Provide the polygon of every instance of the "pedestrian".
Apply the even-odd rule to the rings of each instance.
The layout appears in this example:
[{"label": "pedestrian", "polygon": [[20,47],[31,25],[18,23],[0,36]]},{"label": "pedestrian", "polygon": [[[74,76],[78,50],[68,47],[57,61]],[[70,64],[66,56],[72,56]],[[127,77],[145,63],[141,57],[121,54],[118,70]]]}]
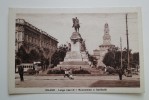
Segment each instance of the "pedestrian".
[{"label": "pedestrian", "polygon": [[118,68],[118,72],[119,78],[121,81],[122,79],[123,72],[121,68]]},{"label": "pedestrian", "polygon": [[73,81],[74,78],[72,74],[72,69],[70,69],[69,72],[69,79],[72,79]]},{"label": "pedestrian", "polygon": [[20,77],[20,81],[24,81],[23,74],[24,74],[24,70],[23,66],[20,66],[19,65],[18,70]]},{"label": "pedestrian", "polygon": [[39,73],[38,66],[37,65],[33,66],[35,67],[35,75],[37,76]]},{"label": "pedestrian", "polygon": [[69,72],[65,67],[64,76],[65,78],[66,76],[69,77]]}]

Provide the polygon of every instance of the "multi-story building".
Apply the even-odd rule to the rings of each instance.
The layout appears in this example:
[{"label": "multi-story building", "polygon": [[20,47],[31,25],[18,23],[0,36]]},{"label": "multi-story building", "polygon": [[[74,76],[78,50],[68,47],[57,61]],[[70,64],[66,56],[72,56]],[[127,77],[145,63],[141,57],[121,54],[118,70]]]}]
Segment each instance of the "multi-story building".
[{"label": "multi-story building", "polygon": [[16,25],[15,36],[16,42],[15,40],[15,45],[16,49],[15,47],[16,53],[17,53],[20,47],[23,47],[25,49],[26,53],[30,53],[32,49],[33,50],[36,50],[36,52],[41,53],[41,51],[44,57],[49,59],[50,60],[53,53],[56,51],[58,42],[57,39],[56,39],[40,29],[39,29],[31,24],[27,22],[23,19],[16,19]]},{"label": "multi-story building", "polygon": [[98,60],[98,66],[104,66],[103,62],[102,61],[105,55],[108,51],[108,49],[113,48],[116,46],[112,44],[111,43],[111,37],[109,33],[109,26],[107,22],[104,27],[104,31],[103,40],[103,44],[99,45],[99,49],[94,50],[93,53],[94,51],[94,55]]}]

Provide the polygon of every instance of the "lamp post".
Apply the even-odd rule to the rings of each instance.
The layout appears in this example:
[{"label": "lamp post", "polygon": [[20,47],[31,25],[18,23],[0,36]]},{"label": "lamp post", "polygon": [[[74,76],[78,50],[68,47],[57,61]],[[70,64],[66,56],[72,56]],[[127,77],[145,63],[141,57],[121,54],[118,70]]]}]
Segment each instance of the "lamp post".
[{"label": "lamp post", "polygon": [[121,55],[121,70],[123,66],[122,63],[122,40],[120,36],[120,43]]},{"label": "lamp post", "polygon": [[128,59],[127,64],[128,62],[127,66],[128,72],[127,77],[132,77],[131,69],[130,62],[129,47],[129,42],[128,31],[128,27],[127,18],[128,14],[126,14],[126,32],[127,44],[127,58],[128,56],[127,61]]}]

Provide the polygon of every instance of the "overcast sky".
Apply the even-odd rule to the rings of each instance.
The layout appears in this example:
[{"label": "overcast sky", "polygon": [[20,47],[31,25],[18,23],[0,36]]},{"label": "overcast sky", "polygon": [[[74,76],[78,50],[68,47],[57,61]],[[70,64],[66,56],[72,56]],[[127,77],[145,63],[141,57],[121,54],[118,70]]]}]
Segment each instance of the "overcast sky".
[{"label": "overcast sky", "polygon": [[[114,14],[88,13],[84,13],[66,14],[61,13],[57,14],[35,14],[31,13],[33,14],[17,14],[16,18],[20,18],[24,19],[31,24],[40,29],[41,29],[57,39],[58,39],[59,43],[58,45],[65,44],[68,42],[70,42],[70,37],[74,30],[72,27],[73,21],[72,23],[72,18],[77,17],[79,17],[78,18],[80,22],[80,33],[83,39],[85,39],[86,43],[87,50],[92,54],[93,54],[93,50],[98,49],[99,49],[99,44],[100,46],[103,42],[104,28],[105,23],[108,23],[110,32],[109,33],[111,36],[111,43],[119,47],[120,43],[120,37],[122,37],[122,42],[123,48],[126,47],[126,23],[125,14],[116,13]],[[130,46],[129,44],[130,50],[131,48],[133,52],[138,52],[139,50],[138,33],[138,29],[137,14],[135,13],[129,13],[128,16],[128,24],[129,40]]]}]

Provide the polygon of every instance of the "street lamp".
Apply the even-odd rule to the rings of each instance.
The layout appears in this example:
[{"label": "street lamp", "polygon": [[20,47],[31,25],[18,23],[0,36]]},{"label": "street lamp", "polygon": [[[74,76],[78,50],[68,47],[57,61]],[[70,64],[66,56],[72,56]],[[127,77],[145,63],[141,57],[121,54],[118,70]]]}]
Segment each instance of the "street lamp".
[{"label": "street lamp", "polygon": [[131,66],[130,65],[130,61],[129,48],[129,42],[128,31],[128,27],[127,18],[128,14],[126,14],[126,32],[127,44],[127,54],[128,60],[127,58],[128,62],[127,67],[128,68],[128,72],[127,77],[132,77]]},{"label": "street lamp", "polygon": [[121,70],[123,66],[122,63],[122,40],[120,36],[120,44],[121,56]]}]

